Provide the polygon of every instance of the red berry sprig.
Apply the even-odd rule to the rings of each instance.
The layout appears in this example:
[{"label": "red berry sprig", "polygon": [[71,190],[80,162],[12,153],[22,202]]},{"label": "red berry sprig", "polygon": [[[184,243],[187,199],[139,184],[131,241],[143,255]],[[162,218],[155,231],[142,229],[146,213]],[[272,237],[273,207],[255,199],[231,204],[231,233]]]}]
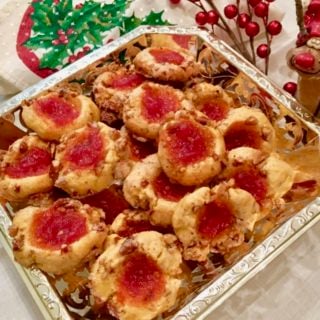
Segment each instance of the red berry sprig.
[{"label": "red berry sprig", "polygon": [[[214,0],[186,0],[189,2],[198,7],[199,9],[195,16],[195,20],[196,24],[202,27],[211,26],[213,33],[215,25],[224,31],[225,31],[232,41],[236,49],[246,58],[254,64],[256,63],[256,56],[262,59],[265,59],[265,72],[268,73],[268,67],[269,57],[271,53],[271,46],[272,38],[280,33],[282,29],[282,26],[280,22],[276,20],[269,21],[269,8],[275,0],[234,0],[235,3],[227,4],[223,9],[222,14],[217,7]],[[266,41],[255,48],[254,41],[261,31],[261,23],[257,22],[262,21],[265,28],[265,33]],[[248,50],[243,37],[244,35],[248,36],[250,41],[250,51]],[[229,20],[232,20],[236,27],[236,33],[231,29]],[[182,0],[169,0],[172,5],[178,5]],[[241,1],[246,2],[247,6],[246,5],[247,10],[243,10],[244,6],[240,5]]]}]

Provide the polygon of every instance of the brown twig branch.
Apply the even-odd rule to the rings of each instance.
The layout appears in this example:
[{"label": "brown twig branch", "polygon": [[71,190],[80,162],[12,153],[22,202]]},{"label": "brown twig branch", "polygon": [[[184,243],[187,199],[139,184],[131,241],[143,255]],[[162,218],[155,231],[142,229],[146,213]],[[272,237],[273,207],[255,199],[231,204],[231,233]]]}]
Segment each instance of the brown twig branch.
[{"label": "brown twig branch", "polygon": [[304,20],[304,11],[303,4],[301,0],[295,0],[296,11],[296,15],[297,23],[299,27],[301,33],[305,33]]}]

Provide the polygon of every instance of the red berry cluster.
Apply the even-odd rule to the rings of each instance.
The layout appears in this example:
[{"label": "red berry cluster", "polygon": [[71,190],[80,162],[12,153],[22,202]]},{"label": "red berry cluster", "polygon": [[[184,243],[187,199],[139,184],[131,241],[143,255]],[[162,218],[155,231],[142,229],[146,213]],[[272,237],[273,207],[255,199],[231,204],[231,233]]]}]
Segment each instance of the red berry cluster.
[{"label": "red berry cluster", "polygon": [[68,44],[69,41],[68,36],[69,35],[70,35],[75,31],[71,28],[69,28],[69,29],[65,31],[61,29],[60,28],[57,32],[58,38],[52,41],[52,44],[55,45],[64,44]]},{"label": "red berry cluster", "polygon": [[81,58],[84,56],[86,56],[84,55],[92,49],[88,46],[84,46],[81,51],[78,51],[77,54],[76,54],[69,56],[68,61],[70,63],[72,63]]},{"label": "red berry cluster", "polygon": [[[206,6],[202,3],[207,1],[206,0],[186,0],[201,9],[195,15],[195,23],[200,26],[211,25],[212,27],[216,25],[227,33],[237,49],[248,59],[255,64],[255,57],[256,55],[262,58],[268,58],[271,52],[270,46],[272,41],[272,37],[277,35],[282,31],[282,26],[280,22],[276,20],[269,21],[269,5],[276,0],[234,0],[235,4],[229,4],[224,7],[221,13],[213,1],[208,1]],[[265,27],[266,43],[260,44],[255,51],[253,42],[255,37],[260,33],[261,25]],[[243,33],[250,38],[251,54],[245,46],[243,39]],[[233,20],[238,30],[237,34],[231,29],[228,20]],[[244,6],[240,6],[240,1],[244,1],[248,10],[241,12]],[[169,0],[172,5],[178,5],[182,0]],[[268,59],[266,59],[266,66],[268,62]],[[210,10],[206,8],[210,6]]]},{"label": "red berry cluster", "polygon": [[218,23],[219,19],[219,15],[217,11],[213,10],[209,10],[211,11],[202,11],[197,13],[195,17],[195,20],[198,25],[202,26],[206,24],[214,25]]}]

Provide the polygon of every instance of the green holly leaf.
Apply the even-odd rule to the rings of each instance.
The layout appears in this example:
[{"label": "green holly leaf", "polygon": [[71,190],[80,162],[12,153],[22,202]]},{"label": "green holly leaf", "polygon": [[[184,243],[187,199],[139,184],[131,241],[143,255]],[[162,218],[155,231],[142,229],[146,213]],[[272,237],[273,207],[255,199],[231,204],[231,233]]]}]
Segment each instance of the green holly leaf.
[{"label": "green holly leaf", "polygon": [[142,19],[142,24],[147,25],[172,25],[167,20],[163,20],[162,16],[164,12],[165,11],[155,12],[151,11],[147,16]]},{"label": "green holly leaf", "polygon": [[59,18],[61,17],[63,19],[73,10],[72,1],[66,0],[60,0],[59,3],[55,4],[54,7],[54,11]]},{"label": "green holly leaf", "polygon": [[128,32],[141,25],[171,25],[168,21],[163,19],[162,16],[164,11],[156,12],[151,11],[149,14],[142,19],[138,18],[133,15],[128,17],[123,17],[123,22],[122,26],[120,30],[121,35]]},{"label": "green holly leaf", "polygon": [[103,43],[103,39],[100,32],[96,30],[92,29],[90,30],[88,30],[85,34],[86,38],[88,43],[95,45],[93,46],[98,46],[102,44]]},{"label": "green holly leaf", "polygon": [[159,25],[169,25],[168,21],[162,18],[163,12],[155,12],[151,11],[147,16],[142,19],[138,18],[133,15],[129,17],[124,16],[126,10],[130,4],[132,0],[115,0],[111,3],[102,3],[97,1],[89,0],[84,1],[80,7],[74,8],[72,0],[62,0],[54,2],[51,0],[44,0],[40,1],[32,2],[34,10],[31,16],[33,21],[32,36],[25,42],[25,46],[32,49],[46,49],[46,53],[40,58],[40,68],[59,68],[69,63],[67,57],[73,55],[78,57],[84,54],[84,46],[88,45],[92,48],[100,47],[103,43],[103,39],[106,32],[118,27],[122,35],[142,24]]},{"label": "green holly leaf", "polygon": [[59,45],[54,47],[53,47],[46,52],[42,57],[40,61],[40,68],[46,68],[55,69],[60,66],[64,59],[65,59],[69,56],[63,45]]},{"label": "green holly leaf", "polygon": [[51,27],[55,28],[55,24],[56,18],[54,12],[53,12],[50,4],[48,4],[44,1],[45,2],[33,2],[32,5],[34,9],[34,11],[31,15],[31,17],[33,21],[33,31],[38,32],[42,32],[42,28],[46,28]]},{"label": "green holly leaf", "polygon": [[28,39],[24,44],[25,47],[32,49],[36,49],[39,47],[39,43],[40,44],[42,48],[48,48],[52,47],[52,37],[40,34],[34,36],[33,37]]}]

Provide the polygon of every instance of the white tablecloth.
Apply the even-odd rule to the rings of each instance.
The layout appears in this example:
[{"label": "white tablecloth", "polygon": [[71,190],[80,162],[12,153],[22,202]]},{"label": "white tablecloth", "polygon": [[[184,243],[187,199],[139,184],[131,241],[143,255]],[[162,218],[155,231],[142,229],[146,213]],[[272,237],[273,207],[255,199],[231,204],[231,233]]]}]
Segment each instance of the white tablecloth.
[{"label": "white tablecloth", "polygon": [[[209,316],[207,320],[233,320],[320,320],[320,224],[317,224],[296,242],[284,253],[276,259],[260,273],[243,287],[220,307]],[[3,248],[0,247],[0,320],[39,320],[43,318],[32,299]],[[295,75],[287,69],[285,62],[285,56],[288,49],[294,45],[295,37],[297,30],[295,19],[295,12],[294,1],[277,0],[275,4],[286,12],[283,23],[285,32],[276,40],[273,46],[273,55],[271,61],[271,67],[270,77],[280,85],[287,81],[295,79]]]}]

